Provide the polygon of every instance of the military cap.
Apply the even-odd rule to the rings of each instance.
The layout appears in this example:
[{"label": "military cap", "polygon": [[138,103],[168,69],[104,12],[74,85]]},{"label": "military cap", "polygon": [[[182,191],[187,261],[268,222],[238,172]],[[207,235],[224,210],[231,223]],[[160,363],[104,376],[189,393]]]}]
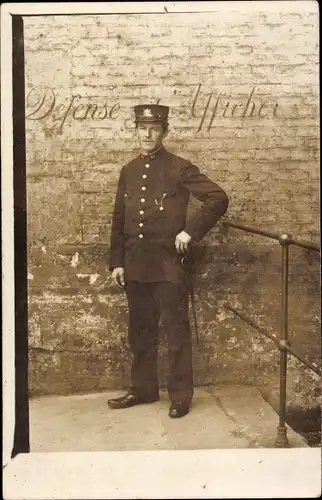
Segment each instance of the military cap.
[{"label": "military cap", "polygon": [[154,122],[158,122],[167,123],[169,111],[169,108],[170,107],[156,104],[148,104],[144,105],[138,105],[134,107],[135,117],[135,122],[147,122],[145,123]]}]

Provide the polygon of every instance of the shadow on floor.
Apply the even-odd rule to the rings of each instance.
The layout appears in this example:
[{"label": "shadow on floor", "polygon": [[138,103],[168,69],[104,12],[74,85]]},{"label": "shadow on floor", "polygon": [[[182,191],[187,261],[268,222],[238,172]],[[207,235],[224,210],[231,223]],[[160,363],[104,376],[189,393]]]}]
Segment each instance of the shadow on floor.
[{"label": "shadow on floor", "polygon": [[309,409],[301,408],[297,407],[295,408],[289,407],[287,411],[286,419],[288,424],[292,427],[294,431],[303,436],[310,447],[317,447],[321,446],[321,408],[317,407]]}]

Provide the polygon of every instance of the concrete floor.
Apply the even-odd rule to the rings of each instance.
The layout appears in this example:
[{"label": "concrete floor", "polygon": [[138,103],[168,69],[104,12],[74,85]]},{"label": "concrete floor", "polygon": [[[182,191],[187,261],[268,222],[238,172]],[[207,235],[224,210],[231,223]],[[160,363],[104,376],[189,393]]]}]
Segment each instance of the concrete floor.
[{"label": "concrete floor", "polygon": [[[273,448],[279,418],[270,405],[263,400],[256,388],[240,385],[221,385],[213,388],[196,388],[192,407],[190,413],[181,419],[169,419],[168,414],[169,403],[166,391],[161,393],[161,401],[151,404],[140,405],[124,410],[111,410],[107,405],[107,399],[123,394],[115,391],[97,394],[34,398],[30,402],[30,432],[31,452],[96,451],[185,450],[255,448]],[[288,436],[291,447],[307,447],[305,440],[288,427]]]}]

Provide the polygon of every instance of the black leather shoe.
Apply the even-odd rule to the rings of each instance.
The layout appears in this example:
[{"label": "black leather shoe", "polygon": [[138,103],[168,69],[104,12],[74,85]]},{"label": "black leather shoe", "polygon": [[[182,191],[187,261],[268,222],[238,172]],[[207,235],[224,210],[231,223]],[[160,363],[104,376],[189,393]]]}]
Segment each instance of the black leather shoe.
[{"label": "black leather shoe", "polygon": [[182,401],[184,402],[173,402],[170,407],[169,413],[169,417],[172,418],[180,418],[184,416],[189,413],[190,405],[190,403],[186,402]]},{"label": "black leather shoe", "polygon": [[152,403],[159,400],[159,398],[149,399],[144,399],[133,393],[128,393],[118,398],[108,400],[108,404],[110,408],[115,409],[122,409],[129,408],[136,405],[141,404],[148,403]]}]

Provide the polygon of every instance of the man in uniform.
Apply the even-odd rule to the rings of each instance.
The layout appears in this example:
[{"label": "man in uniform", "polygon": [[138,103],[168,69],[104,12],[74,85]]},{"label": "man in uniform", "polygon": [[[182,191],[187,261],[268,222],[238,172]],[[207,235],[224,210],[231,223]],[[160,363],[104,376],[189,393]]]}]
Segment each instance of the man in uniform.
[{"label": "man in uniform", "polygon": [[[121,169],[116,196],[112,223],[110,253],[110,266],[113,282],[125,289],[129,308],[128,338],[133,356],[131,375],[131,388],[125,395],[108,401],[109,406],[114,409],[126,408],[143,403],[150,403],[159,400],[159,392],[157,370],[158,331],[160,319],[165,329],[168,345],[169,373],[167,387],[171,404],[169,414],[170,418],[179,418],[189,413],[193,392],[192,351],[191,332],[188,315],[189,295],[181,260],[192,241],[200,241],[226,211],[228,206],[228,197],[222,189],[203,174],[190,162],[167,151],[162,144],[168,132],[168,107],[160,105],[139,105],[134,108],[137,135],[141,154]],[[202,203],[201,208],[187,221],[186,216],[190,193]]]}]

